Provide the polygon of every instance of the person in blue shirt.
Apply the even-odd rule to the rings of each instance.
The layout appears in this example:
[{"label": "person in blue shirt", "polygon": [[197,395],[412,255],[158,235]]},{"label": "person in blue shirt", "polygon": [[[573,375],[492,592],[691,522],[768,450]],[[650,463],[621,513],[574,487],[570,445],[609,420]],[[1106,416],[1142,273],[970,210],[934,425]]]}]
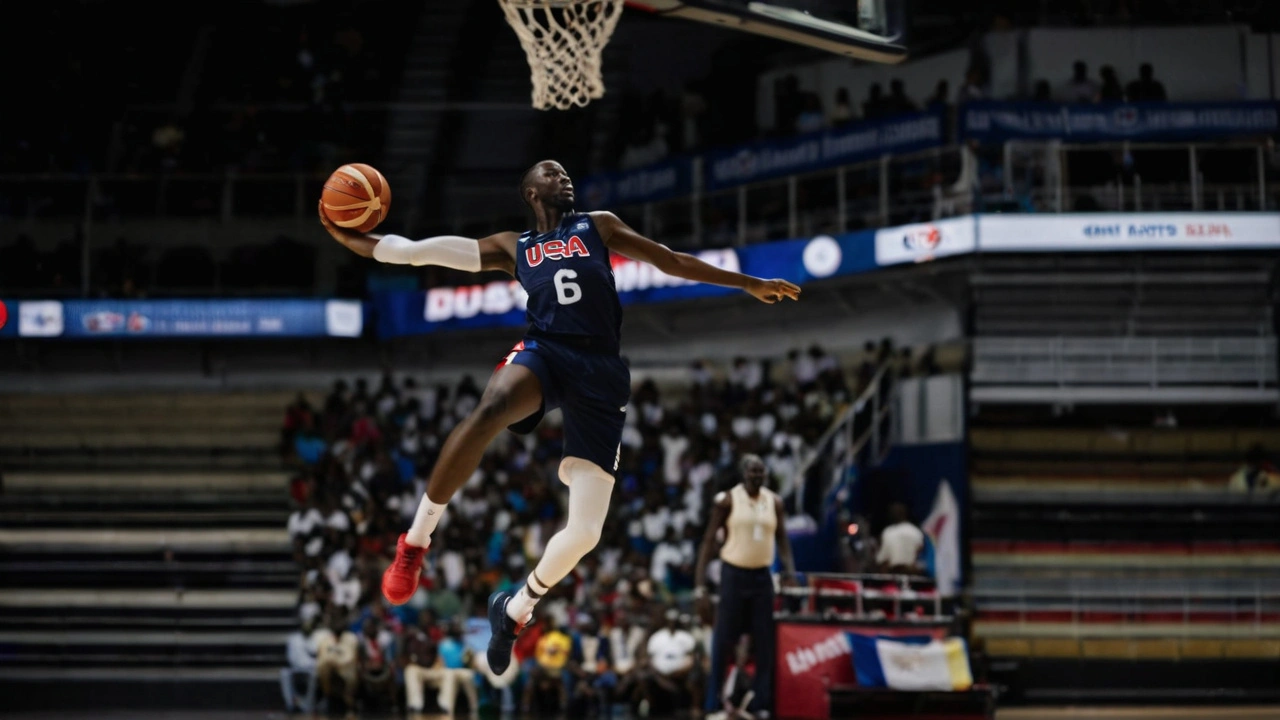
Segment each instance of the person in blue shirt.
[{"label": "person in blue shirt", "polygon": [[456,703],[456,694],[459,687],[467,697],[469,710],[472,717],[478,716],[479,705],[474,671],[471,666],[472,652],[465,643],[462,625],[454,620],[449,625],[445,636],[438,645],[438,653],[447,671],[445,683],[442,687],[440,698],[442,705],[447,701],[447,707],[441,707],[447,713],[452,714]]},{"label": "person in blue shirt", "polygon": [[590,613],[582,616],[578,627],[572,634],[572,643],[567,671],[570,685],[569,717],[584,717],[591,714],[592,708],[598,708],[601,715],[606,717],[610,714],[617,677],[612,668],[612,650],[610,638],[601,632],[598,621]]}]

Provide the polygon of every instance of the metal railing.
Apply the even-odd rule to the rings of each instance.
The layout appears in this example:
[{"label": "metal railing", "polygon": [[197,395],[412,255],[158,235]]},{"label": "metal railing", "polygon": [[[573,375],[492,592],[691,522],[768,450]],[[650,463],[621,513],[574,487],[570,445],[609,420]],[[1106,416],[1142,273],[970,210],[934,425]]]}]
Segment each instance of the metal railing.
[{"label": "metal railing", "polygon": [[1044,622],[1031,617],[1044,618],[1047,612],[1062,617],[1057,634],[1068,637],[1085,637],[1091,634],[1091,626],[1103,620],[1108,624],[1139,628],[1159,623],[1150,629],[1165,637],[1170,635],[1169,624],[1180,625],[1178,636],[1192,635],[1194,628],[1208,621],[1236,626],[1247,633],[1256,632],[1265,626],[1280,629],[1275,619],[1280,610],[1280,591],[1259,588],[1254,592],[1243,592],[1188,589],[1180,592],[1145,591],[1128,589],[1079,591],[991,590],[975,591],[973,598],[978,612],[1012,613],[1017,623]]},{"label": "metal railing", "polygon": [[793,475],[787,499],[798,512],[817,518],[822,516],[822,507],[826,495],[849,477],[851,470],[867,462],[876,463],[882,461],[895,440],[897,425],[893,420],[897,394],[892,362],[884,362],[860,394],[840,415],[814,445],[808,455],[804,457]]},{"label": "metal railing", "polygon": [[974,362],[971,378],[976,383],[1044,385],[1063,387],[1078,385],[1138,385],[1152,387],[1193,384],[1202,385],[1242,385],[1261,388],[1275,386],[1277,381],[1276,337],[1238,338],[1154,338],[1148,337],[1080,338],[1046,337],[1003,338],[978,337],[973,342]]},{"label": "metal railing", "polygon": [[933,579],[922,576],[890,574],[805,573],[806,585],[780,588],[778,594],[782,597],[783,614],[794,617],[837,617],[843,620],[887,619],[943,622],[951,619],[950,602],[939,593]]},{"label": "metal railing", "polygon": [[[1015,198],[1026,207],[1042,212],[1067,212],[1075,210],[1133,211],[1160,211],[1263,210],[1277,205],[1276,188],[1267,183],[1269,148],[1261,142],[1179,143],[1112,143],[1070,144],[1059,141],[1010,141],[1001,145],[998,194],[988,181],[983,191],[987,204]],[[989,149],[985,154],[990,164],[996,162]]]},{"label": "metal railing", "polygon": [[[1176,210],[1262,210],[1280,206],[1280,185],[1268,181],[1268,149],[1261,143],[1068,145],[1061,142],[1012,142],[973,151],[963,145],[937,148],[708,192],[703,190],[696,167],[694,191],[689,196],[614,208],[644,232],[675,244],[691,246],[731,245],[927,220],[982,210],[1050,212],[1081,210],[1171,211]],[[90,223],[145,218],[215,218],[225,222],[234,219],[310,217],[325,175],[317,173],[259,173],[230,170],[218,173],[0,174],[0,213],[18,224],[50,218],[76,218]],[[509,186],[488,184],[443,188],[455,209],[445,222],[478,231],[490,224],[495,231],[519,210]]]}]

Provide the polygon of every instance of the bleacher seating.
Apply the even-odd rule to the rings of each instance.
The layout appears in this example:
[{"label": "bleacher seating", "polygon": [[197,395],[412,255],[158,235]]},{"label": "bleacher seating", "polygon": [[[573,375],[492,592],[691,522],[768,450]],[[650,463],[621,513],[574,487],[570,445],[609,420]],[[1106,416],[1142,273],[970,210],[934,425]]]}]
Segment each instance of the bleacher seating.
[{"label": "bleacher seating", "polygon": [[[191,694],[235,686],[237,696],[258,704],[273,691],[286,634],[296,626],[297,571],[284,525],[288,512],[287,474],[282,471],[277,450],[281,406],[294,396],[263,393],[218,395],[29,395],[0,398],[0,450],[6,470],[0,506],[0,572],[6,579],[0,594],[0,688],[6,697],[18,697],[17,688],[39,689],[42,697],[76,679],[59,702],[142,693],[135,704],[164,703],[157,686]],[[13,708],[40,701],[32,693]]]},{"label": "bleacher seating", "polygon": [[1131,428],[1107,429],[1022,427],[1003,425],[972,430],[974,507],[975,634],[985,639],[988,654],[999,658],[1150,659],[1273,658],[1280,649],[1280,527],[1276,522],[1280,498],[1227,491],[1227,482],[1251,446],[1280,450],[1280,433],[1273,428]]}]

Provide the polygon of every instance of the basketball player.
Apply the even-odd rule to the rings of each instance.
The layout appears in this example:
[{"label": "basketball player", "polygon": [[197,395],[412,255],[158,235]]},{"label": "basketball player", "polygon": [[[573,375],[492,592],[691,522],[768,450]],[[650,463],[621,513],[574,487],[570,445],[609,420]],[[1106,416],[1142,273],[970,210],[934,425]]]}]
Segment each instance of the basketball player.
[{"label": "basketball player", "polygon": [[800,297],[800,288],[783,280],[766,280],[723,270],[641,236],[609,212],[575,213],[574,187],[560,163],[548,160],[533,165],[520,180],[520,196],[534,213],[535,231],[503,232],[477,240],[443,235],[415,241],[396,235],[363,234],[335,227],[320,210],[321,222],[335,240],[360,255],[386,263],[442,266],[470,272],[501,270],[514,276],[527,292],[528,332],[498,366],[474,411],[453,429],[442,448],[411,527],[398,541],[395,562],[384,572],[382,591],[390,603],[407,603],[418,587],[424,554],[448,502],[474,471],[491,441],[506,427],[517,433],[530,433],[545,413],[559,406],[563,412],[564,455],[557,474],[569,488],[568,524],[548,541],[544,555],[517,593],[496,592],[489,598],[489,618],[493,632],[487,655],[492,672],[501,675],[509,665],[514,638],[531,618],[535,604],[552,587],[559,583],[599,541],[611,497],[630,389],[630,372],[620,356],[621,307],[610,262],[610,252],[648,263],[666,274],[690,280],[740,288],[767,304]]}]

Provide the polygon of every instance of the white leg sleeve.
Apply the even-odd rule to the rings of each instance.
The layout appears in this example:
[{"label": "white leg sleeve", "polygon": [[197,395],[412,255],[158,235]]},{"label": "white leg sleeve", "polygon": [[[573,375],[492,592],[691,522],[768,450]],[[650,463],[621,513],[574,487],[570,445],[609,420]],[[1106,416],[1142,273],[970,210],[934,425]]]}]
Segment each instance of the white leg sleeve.
[{"label": "white leg sleeve", "polygon": [[580,458],[568,457],[562,460],[559,471],[560,479],[570,487],[567,525],[548,541],[545,552],[534,572],[539,580],[551,587],[560,582],[599,541],[607,514],[614,483],[613,476],[594,463]]}]

